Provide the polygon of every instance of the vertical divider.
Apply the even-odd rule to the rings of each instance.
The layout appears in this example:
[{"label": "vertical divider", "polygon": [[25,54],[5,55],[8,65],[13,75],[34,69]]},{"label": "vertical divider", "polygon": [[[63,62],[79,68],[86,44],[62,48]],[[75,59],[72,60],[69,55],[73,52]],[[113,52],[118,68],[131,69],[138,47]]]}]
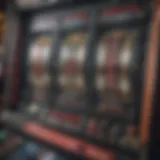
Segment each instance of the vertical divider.
[{"label": "vertical divider", "polygon": [[96,19],[97,11],[95,10],[93,10],[88,13],[90,14],[89,16],[90,20],[88,28],[89,36],[89,38],[86,51],[87,53],[87,54],[84,66],[84,75],[87,91],[86,95],[87,97],[88,104],[87,109],[87,113],[86,111],[85,115],[88,120],[88,117],[93,109],[92,103],[91,103],[93,99],[94,87],[94,78],[95,78],[94,74],[95,70],[94,63],[93,64],[95,55],[94,57],[95,52],[94,50],[96,45],[95,44],[96,28]]},{"label": "vertical divider", "polygon": [[[50,103],[51,106],[48,108],[52,109],[54,107],[56,99],[56,95],[58,94],[58,83],[57,79],[58,71],[58,65],[59,61],[58,57],[60,45],[60,35],[61,29],[60,31],[61,25],[60,27],[61,23],[61,20],[57,20],[58,25],[57,26],[58,28],[57,29],[53,31],[53,35],[55,39],[53,41],[51,51],[51,58],[49,62],[49,66],[52,68],[49,70],[51,78],[49,93]],[[55,17],[61,19],[61,17],[59,16]]]}]

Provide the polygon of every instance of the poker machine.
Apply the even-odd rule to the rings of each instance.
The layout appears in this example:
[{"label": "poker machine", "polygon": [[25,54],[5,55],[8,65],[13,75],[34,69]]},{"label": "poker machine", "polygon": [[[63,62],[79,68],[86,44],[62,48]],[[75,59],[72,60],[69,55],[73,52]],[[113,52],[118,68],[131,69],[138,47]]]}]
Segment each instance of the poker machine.
[{"label": "poker machine", "polygon": [[8,54],[8,59],[6,83],[5,109],[1,116],[1,120],[8,128],[16,133],[33,140],[57,149],[62,153],[70,154],[74,159],[111,160],[142,160],[147,154],[147,149],[149,148],[150,134],[151,111],[153,107],[154,95],[156,83],[156,71],[158,56],[158,37],[159,33],[158,12],[158,8],[156,11],[156,2],[152,3],[139,3],[133,0],[129,1],[93,1],[92,3],[88,1],[67,1],[16,0],[8,5],[8,30],[6,34],[6,50]]}]

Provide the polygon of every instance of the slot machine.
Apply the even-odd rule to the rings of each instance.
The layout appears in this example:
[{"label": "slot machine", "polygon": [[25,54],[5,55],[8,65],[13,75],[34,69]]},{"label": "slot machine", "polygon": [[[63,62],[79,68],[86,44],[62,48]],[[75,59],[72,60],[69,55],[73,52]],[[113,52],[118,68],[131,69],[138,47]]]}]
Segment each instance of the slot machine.
[{"label": "slot machine", "polygon": [[[61,1],[41,1],[39,0],[33,1],[18,0],[9,4],[9,25],[8,36],[10,36],[8,48],[8,65],[8,75],[6,84],[6,94],[5,104],[6,108],[2,114],[1,121],[6,125],[8,129],[44,145],[63,154],[70,155],[73,159],[113,160],[140,160],[147,155],[146,148],[148,148],[149,137],[150,109],[154,107],[152,101],[154,94],[154,85],[149,84],[156,84],[155,80],[158,55],[157,50],[159,28],[158,23],[158,13],[148,2],[144,8],[135,1],[127,1],[94,2],[91,4],[88,0],[87,2]],[[11,32],[14,28],[15,32]]]}]

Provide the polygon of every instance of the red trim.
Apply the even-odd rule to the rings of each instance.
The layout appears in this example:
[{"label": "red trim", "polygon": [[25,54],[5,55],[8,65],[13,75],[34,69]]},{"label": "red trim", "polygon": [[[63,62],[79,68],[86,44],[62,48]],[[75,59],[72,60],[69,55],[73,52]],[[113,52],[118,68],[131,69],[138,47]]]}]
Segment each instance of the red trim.
[{"label": "red trim", "polygon": [[115,157],[112,152],[109,152],[104,149],[98,147],[94,145],[88,144],[86,142],[85,147],[85,153],[83,154],[87,155],[85,156],[93,160],[114,160],[115,158]]},{"label": "red trim", "polygon": [[54,144],[58,146],[59,147],[61,147],[66,150],[75,152],[76,153],[81,153],[82,150],[81,149],[82,141],[77,139],[71,138],[70,136],[63,134],[60,133],[54,130],[48,129],[40,126],[35,123],[30,122],[28,123],[24,126],[25,133],[26,132],[36,137],[44,140],[51,144]]},{"label": "red trim", "polygon": [[43,140],[51,144],[56,145],[68,151],[74,152],[74,153],[86,156],[88,158],[94,160],[115,160],[115,154],[107,150],[94,145],[88,143],[80,139],[74,138],[66,134],[64,134],[54,130],[55,129],[49,129],[41,126],[31,121],[24,125],[24,131],[29,134],[35,137]]},{"label": "red trim", "polygon": [[139,5],[134,4],[130,4],[128,5],[119,5],[115,7],[108,9],[104,9],[102,12],[102,14],[106,14],[110,15],[117,14],[120,12],[124,12],[122,13],[127,12],[135,12],[140,10],[138,6]]},{"label": "red trim", "polygon": [[84,12],[78,12],[80,13],[75,13],[71,15],[67,16],[66,15],[64,19],[67,20],[75,20],[78,19],[76,20],[80,19],[84,19],[84,20],[88,18],[88,14]]},{"label": "red trim", "polygon": [[75,124],[79,124],[81,121],[81,116],[73,114],[61,112],[55,111],[56,112],[52,112],[51,115],[55,118],[53,119],[58,119],[63,121],[70,122]]}]

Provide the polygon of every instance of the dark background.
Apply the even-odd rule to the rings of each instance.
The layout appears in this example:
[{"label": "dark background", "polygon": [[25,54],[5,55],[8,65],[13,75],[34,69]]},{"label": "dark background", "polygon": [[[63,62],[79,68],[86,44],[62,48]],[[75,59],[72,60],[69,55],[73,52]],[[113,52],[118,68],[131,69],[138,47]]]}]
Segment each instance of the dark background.
[{"label": "dark background", "polygon": [[0,0],[0,10],[5,10],[6,8],[6,6],[7,0]]}]

